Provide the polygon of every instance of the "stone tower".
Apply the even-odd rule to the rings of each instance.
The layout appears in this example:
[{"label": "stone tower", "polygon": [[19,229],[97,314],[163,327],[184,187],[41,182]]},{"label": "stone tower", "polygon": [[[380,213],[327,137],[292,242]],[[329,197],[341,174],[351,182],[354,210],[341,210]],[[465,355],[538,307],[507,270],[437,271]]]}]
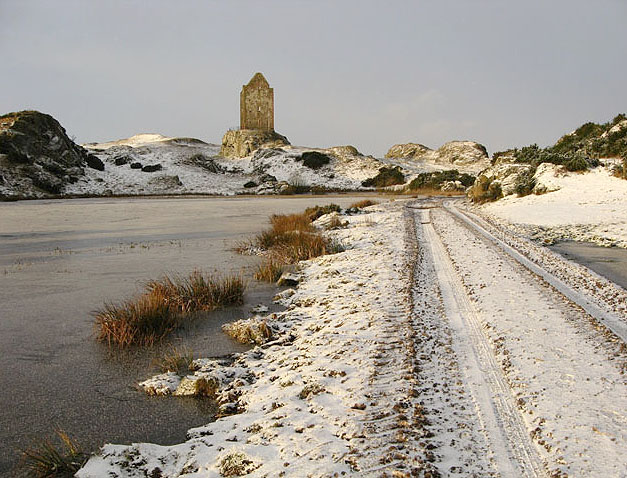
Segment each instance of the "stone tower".
[{"label": "stone tower", "polygon": [[258,72],[252,78],[247,85],[244,85],[240,94],[240,129],[247,130],[251,130],[274,131],[274,99],[273,88],[270,88],[268,83],[262,74]]}]

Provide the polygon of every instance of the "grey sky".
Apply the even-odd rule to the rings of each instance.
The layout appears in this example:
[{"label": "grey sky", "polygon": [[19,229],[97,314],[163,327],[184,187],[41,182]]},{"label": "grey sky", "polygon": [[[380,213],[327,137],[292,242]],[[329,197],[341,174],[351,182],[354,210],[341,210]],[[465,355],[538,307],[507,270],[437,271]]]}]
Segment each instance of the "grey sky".
[{"label": "grey sky", "polygon": [[608,121],[619,112],[627,112],[627,47],[625,41],[627,0],[614,0],[300,1],[173,1],[0,0],[0,113],[33,108],[54,115],[79,142],[118,139],[142,132],[155,132],[170,136],[191,136],[218,143],[226,128],[239,125],[239,91],[256,71],[262,71],[275,91],[275,128],[297,145],[326,146],[351,143],[367,154],[381,155],[394,143],[413,141],[434,147],[453,139],[473,139],[486,145],[490,151],[537,142],[544,146],[586,121]]}]

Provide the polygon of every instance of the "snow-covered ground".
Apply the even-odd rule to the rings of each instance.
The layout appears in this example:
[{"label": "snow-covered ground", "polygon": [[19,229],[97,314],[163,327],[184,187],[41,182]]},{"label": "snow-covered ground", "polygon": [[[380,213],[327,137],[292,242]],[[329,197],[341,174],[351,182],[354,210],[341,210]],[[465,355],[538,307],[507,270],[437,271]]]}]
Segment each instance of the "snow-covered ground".
[{"label": "snow-covered ground", "polygon": [[555,191],[540,195],[530,195],[520,198],[512,195],[481,207],[484,213],[509,222],[525,234],[547,243],[565,239],[594,242],[601,245],[627,247],[627,180],[615,177],[603,166],[584,173],[570,173],[548,178],[542,177],[542,182],[551,186]]},{"label": "snow-covered ground", "polygon": [[[78,477],[131,476],[252,476],[256,477],[397,476],[605,477],[626,475],[627,403],[625,336],[627,292],[598,277],[598,287],[578,287],[592,273],[570,262],[565,277],[559,275],[561,259],[556,255],[539,257],[543,248],[529,241],[515,248],[506,244],[519,239],[456,209],[455,202],[421,201],[396,201],[368,208],[367,213],[346,217],[348,227],[329,232],[347,246],[347,251],[302,263],[298,289],[281,294],[286,311],[264,318],[275,334],[273,341],[243,354],[232,362],[198,361],[199,370],[182,380],[190,390],[199,379],[219,386],[218,396],[224,417],[189,431],[189,441],[172,447],[149,444],[107,445],[78,473]],[[149,381],[150,387],[173,391],[181,386],[181,377],[170,374]],[[536,258],[542,278],[517,253]]]},{"label": "snow-covered ground", "polygon": [[[105,166],[104,171],[86,168],[86,177],[67,187],[66,194],[94,194],[98,195],[115,194],[215,194],[219,195],[250,194],[260,194],[276,192],[278,183],[318,186],[333,189],[365,189],[360,185],[363,180],[375,176],[384,164],[373,158],[361,155],[343,154],[334,155],[331,150],[287,146],[282,148],[259,150],[248,158],[235,159],[219,157],[220,147],[191,138],[171,138],[156,134],[140,134],[127,139],[102,143],[92,143],[82,145],[102,160]],[[306,151],[318,151],[328,154],[332,159],[330,163],[314,170],[297,160]],[[151,172],[144,171],[141,166],[157,166],[161,169]],[[243,186],[252,181],[257,185],[250,187]],[[134,170],[130,165],[134,163],[141,165]]]}]

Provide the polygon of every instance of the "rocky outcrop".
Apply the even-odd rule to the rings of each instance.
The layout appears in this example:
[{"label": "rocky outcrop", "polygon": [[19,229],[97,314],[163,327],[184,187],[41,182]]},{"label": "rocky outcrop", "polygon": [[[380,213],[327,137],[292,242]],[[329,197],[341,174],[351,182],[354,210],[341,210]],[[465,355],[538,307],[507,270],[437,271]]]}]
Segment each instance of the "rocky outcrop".
[{"label": "rocky outcrop", "polygon": [[388,151],[385,156],[385,158],[417,158],[421,157],[432,150],[426,146],[418,143],[406,143],[404,144],[397,144],[392,146]]},{"label": "rocky outcrop", "polygon": [[273,131],[249,130],[231,130],[226,132],[222,139],[220,154],[221,156],[231,158],[242,158],[250,155],[260,148],[276,148],[290,144],[287,138]]},{"label": "rocky outcrop", "polygon": [[385,156],[392,164],[396,164],[409,169],[422,168],[427,170],[438,169],[455,169],[465,172],[476,174],[490,165],[486,148],[481,144],[471,141],[452,141],[446,143],[436,150],[432,150],[422,144],[414,143],[396,144],[389,149]]},{"label": "rocky outcrop", "polygon": [[44,197],[62,194],[66,186],[77,181],[84,176],[84,166],[93,167],[99,169],[104,166],[98,159],[90,155],[81,147],[77,145],[68,137],[64,128],[52,116],[35,111],[23,111],[0,116],[0,190],[0,197],[8,198],[27,197]]}]

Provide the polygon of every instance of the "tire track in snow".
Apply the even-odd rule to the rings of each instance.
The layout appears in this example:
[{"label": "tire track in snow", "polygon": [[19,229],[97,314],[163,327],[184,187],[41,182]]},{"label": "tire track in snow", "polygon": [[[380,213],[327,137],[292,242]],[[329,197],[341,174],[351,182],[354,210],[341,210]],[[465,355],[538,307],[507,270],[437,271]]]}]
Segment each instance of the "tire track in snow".
[{"label": "tire track in snow", "polygon": [[487,339],[482,333],[480,323],[450,260],[442,242],[429,220],[430,210],[416,212],[420,219],[417,227],[421,227],[432,256],[446,314],[456,336],[453,347],[460,361],[465,364],[466,381],[475,400],[483,424],[489,439],[494,463],[502,476],[540,477],[545,475],[541,460],[529,439],[526,427],[517,409],[514,399],[495,359]]},{"label": "tire track in snow", "polygon": [[623,341],[627,343],[627,321],[612,311],[605,309],[589,300],[584,294],[578,291],[539,265],[532,261],[505,241],[505,236],[502,241],[486,229],[486,224],[482,225],[479,217],[458,210],[450,201],[443,206],[446,210],[487,239],[491,241],[525,267],[542,278],[571,301],[579,306],[589,314],[604,325]]}]

